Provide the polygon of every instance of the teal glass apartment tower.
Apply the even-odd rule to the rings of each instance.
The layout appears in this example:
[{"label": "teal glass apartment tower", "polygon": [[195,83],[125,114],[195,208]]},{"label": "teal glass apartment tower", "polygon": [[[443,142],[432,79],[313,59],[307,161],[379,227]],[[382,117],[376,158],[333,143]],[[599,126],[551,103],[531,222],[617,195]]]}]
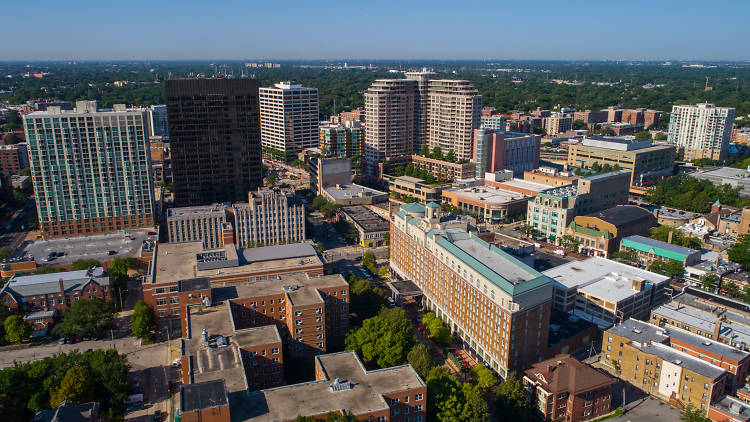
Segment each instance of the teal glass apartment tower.
[{"label": "teal glass apartment tower", "polygon": [[145,109],[126,109],[124,105],[116,105],[110,110],[97,110],[96,101],[78,101],[73,111],[62,110],[58,107],[50,107],[45,111],[26,114],[23,118],[40,228],[44,238],[68,237],[110,232],[131,227],[154,226],[153,191]]}]

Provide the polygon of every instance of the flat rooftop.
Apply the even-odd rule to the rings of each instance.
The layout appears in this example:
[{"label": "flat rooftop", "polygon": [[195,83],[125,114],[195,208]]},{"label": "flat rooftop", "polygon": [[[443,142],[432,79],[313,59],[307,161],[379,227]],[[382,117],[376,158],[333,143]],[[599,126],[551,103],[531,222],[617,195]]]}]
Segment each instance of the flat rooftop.
[{"label": "flat rooftop", "polygon": [[[298,415],[312,415],[345,410],[357,414],[361,414],[390,409],[382,395],[427,387],[410,365],[367,371],[353,351],[321,355],[316,357],[324,373],[325,379],[264,390],[252,393],[246,398],[232,403],[232,418],[240,420],[249,420],[255,422],[271,422],[289,420],[296,420]],[[334,384],[338,385],[337,392],[331,388]]]},{"label": "flat rooftop", "polygon": [[679,304],[679,302],[673,301],[656,307],[652,310],[652,314],[660,315],[670,319],[677,320],[701,330],[704,332],[713,333],[715,328],[715,324],[719,322],[717,317],[709,312],[705,312]]},{"label": "flat rooftop", "polygon": [[591,137],[586,137],[582,140],[581,145],[591,147],[621,151],[629,151],[645,149],[653,146],[651,140],[637,139],[631,136],[621,137],[612,137],[595,136]]},{"label": "flat rooftop", "polygon": [[521,179],[513,178],[513,179],[500,183],[500,186],[507,186],[513,188],[517,188],[529,190],[538,192],[549,188],[551,186],[540,183],[528,181]]},{"label": "flat rooftop", "polygon": [[346,184],[342,184],[326,187],[325,190],[334,200],[345,200],[364,197],[370,197],[387,196],[387,193],[352,183],[348,183]]},{"label": "flat rooftop", "polygon": [[183,412],[212,408],[228,404],[228,398],[224,380],[214,380],[212,381],[183,385],[180,386],[180,411]]},{"label": "flat rooftop", "polygon": [[443,193],[450,193],[479,201],[486,202],[492,204],[502,204],[530,197],[526,195],[512,191],[494,187],[486,186],[474,186],[476,187],[462,188],[455,188],[444,190]]},{"label": "flat rooftop", "polygon": [[543,194],[561,198],[574,197],[578,196],[577,185],[568,185],[551,188],[545,190],[540,192],[540,194]]},{"label": "flat rooftop", "polygon": [[[203,251],[202,242],[187,242],[185,243],[165,243],[158,246],[156,257],[155,274],[156,283],[169,282],[204,277],[210,278],[218,276],[249,274],[261,272],[271,272],[275,270],[287,270],[294,267],[317,265],[323,265],[323,262],[310,244],[301,244],[283,245],[243,249],[238,254],[232,245],[227,245],[222,249]],[[211,269],[199,269],[196,260],[197,254],[204,254],[211,252],[232,252],[237,255],[237,264],[225,266],[221,265]],[[227,259],[234,258],[230,255]]]},{"label": "flat rooftop", "polygon": [[342,211],[348,215],[353,220],[366,232],[379,232],[388,231],[390,227],[390,223],[368,208],[364,206],[351,206],[342,208]]},{"label": "flat rooftop", "polygon": [[716,178],[735,179],[750,182],[750,172],[746,169],[739,169],[728,167],[723,167],[715,169],[695,172],[690,174],[692,176],[698,178]]},{"label": "flat rooftop", "polygon": [[644,352],[655,355],[664,360],[707,377],[711,379],[717,379],[725,373],[724,369],[718,366],[714,365],[685,353],[679,351],[669,346],[658,343],[650,343],[638,348]]},{"label": "flat rooftop", "polygon": [[218,300],[223,300],[239,298],[246,298],[280,294],[285,293],[292,305],[303,305],[320,303],[324,301],[318,290],[324,288],[340,287],[345,288],[348,284],[340,274],[334,274],[314,277],[310,277],[303,273],[286,275],[276,279],[238,284],[214,289],[214,297]]},{"label": "flat rooftop", "polygon": [[182,218],[198,216],[225,216],[225,206],[221,204],[211,204],[213,205],[172,208],[167,209],[167,218]]},{"label": "flat rooftop", "polygon": [[632,287],[632,280],[645,280],[644,289],[652,288],[653,284],[664,282],[670,278],[614,261],[598,257],[591,257],[581,261],[572,261],[545,271],[544,274],[554,280],[557,287],[568,289],[574,288],[608,300],[616,302],[627,298],[637,293]]}]

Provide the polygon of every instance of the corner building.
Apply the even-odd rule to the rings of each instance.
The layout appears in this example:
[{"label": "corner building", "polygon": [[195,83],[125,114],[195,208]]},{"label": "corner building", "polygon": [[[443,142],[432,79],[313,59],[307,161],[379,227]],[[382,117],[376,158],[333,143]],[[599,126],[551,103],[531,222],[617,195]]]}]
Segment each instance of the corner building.
[{"label": "corner building", "polygon": [[402,206],[391,225],[391,268],[401,277],[413,281],[423,292],[425,306],[446,322],[452,333],[457,334],[480,361],[487,364],[502,377],[512,375],[545,357],[548,341],[553,281],[494,246],[490,245],[467,231],[468,219],[439,216],[439,206],[433,202],[426,205],[411,203]]}]

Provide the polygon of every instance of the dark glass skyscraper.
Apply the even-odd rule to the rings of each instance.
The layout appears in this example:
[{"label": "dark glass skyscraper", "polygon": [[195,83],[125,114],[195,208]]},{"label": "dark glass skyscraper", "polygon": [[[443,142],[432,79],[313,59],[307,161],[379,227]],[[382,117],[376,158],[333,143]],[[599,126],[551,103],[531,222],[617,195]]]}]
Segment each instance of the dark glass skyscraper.
[{"label": "dark glass skyscraper", "polygon": [[175,198],[174,206],[206,205],[217,202],[237,202],[246,201],[248,192],[262,186],[262,170],[259,113],[258,82],[254,79],[167,79],[165,84]]}]

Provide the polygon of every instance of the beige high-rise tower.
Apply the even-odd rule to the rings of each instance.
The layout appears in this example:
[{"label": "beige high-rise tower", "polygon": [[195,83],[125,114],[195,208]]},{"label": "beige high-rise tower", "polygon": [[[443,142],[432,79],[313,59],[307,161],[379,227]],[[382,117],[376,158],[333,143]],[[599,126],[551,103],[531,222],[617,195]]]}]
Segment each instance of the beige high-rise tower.
[{"label": "beige high-rise tower", "polygon": [[426,141],[430,148],[440,147],[444,155],[451,149],[458,160],[470,160],[472,156],[472,144],[473,130],[479,128],[481,123],[481,117],[482,99],[477,90],[470,81],[462,80],[428,80],[427,126]]},{"label": "beige high-rise tower", "polygon": [[430,79],[435,77],[436,73],[425,68],[418,72],[405,72],[406,79],[417,81],[418,85],[417,96],[417,100],[415,104],[416,122],[416,130],[414,142],[414,154],[419,153],[422,145],[425,141],[427,129],[428,90],[428,83]]},{"label": "beige high-rise tower", "polygon": [[319,101],[317,88],[307,88],[293,81],[277,83],[272,87],[260,88],[259,92],[261,141],[264,152],[290,158],[302,149],[318,147],[319,138]]},{"label": "beige high-rise tower", "polygon": [[415,136],[416,122],[417,81],[404,79],[377,79],[364,94],[365,112],[365,158],[367,165],[367,171],[371,174],[377,174],[377,164],[386,161],[397,162],[407,160],[412,153]]}]

